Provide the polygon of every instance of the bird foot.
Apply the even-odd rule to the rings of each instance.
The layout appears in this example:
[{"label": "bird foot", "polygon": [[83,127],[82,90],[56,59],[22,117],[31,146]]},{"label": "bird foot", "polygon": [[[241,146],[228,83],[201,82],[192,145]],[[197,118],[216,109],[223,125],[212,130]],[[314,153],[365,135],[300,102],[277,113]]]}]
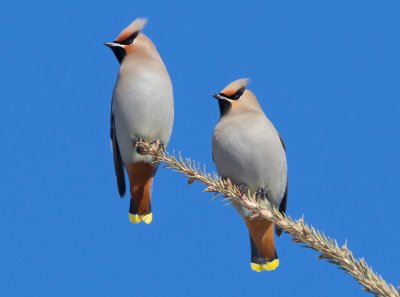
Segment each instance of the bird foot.
[{"label": "bird foot", "polygon": [[155,141],[150,143],[150,145],[153,149],[154,147],[156,151],[159,152],[160,150],[165,151],[166,147],[165,144],[160,141],[161,140],[157,140]]},{"label": "bird foot", "polygon": [[144,152],[142,148],[137,144],[139,144],[143,142],[144,142],[146,141],[142,138],[135,138],[133,142],[133,146],[137,149],[136,150],[137,153],[142,155]]},{"label": "bird foot", "polygon": [[[147,143],[147,141],[145,139],[141,138],[135,138],[133,141],[133,145],[135,148],[137,153],[142,155],[145,154],[145,150],[143,149],[141,144],[143,143]],[[151,142],[147,150],[149,151],[150,150],[158,152],[161,150],[163,150],[163,152],[166,148],[165,144],[160,141],[161,140],[157,140],[152,142]]]},{"label": "bird foot", "polygon": [[248,191],[248,187],[247,185],[243,183],[244,184],[240,184],[238,187],[241,193],[241,196],[246,195]]},{"label": "bird foot", "polygon": [[262,187],[260,186],[255,193],[256,201],[264,200],[268,200],[268,194],[266,190]]}]

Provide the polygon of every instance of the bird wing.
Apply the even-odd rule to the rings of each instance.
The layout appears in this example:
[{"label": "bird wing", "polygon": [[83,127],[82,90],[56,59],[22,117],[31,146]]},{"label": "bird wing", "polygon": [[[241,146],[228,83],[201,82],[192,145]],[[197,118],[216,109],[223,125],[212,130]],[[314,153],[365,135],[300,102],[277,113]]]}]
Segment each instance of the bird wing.
[{"label": "bird wing", "polygon": [[[287,202],[288,190],[288,179],[287,181],[286,187],[285,191],[284,196],[279,206],[279,210],[281,213],[285,213],[286,211]],[[278,237],[279,236],[282,234],[282,229],[276,227],[275,231]],[[286,146],[284,141],[280,135],[279,135],[282,145],[285,151],[286,151]]]},{"label": "bird wing", "polygon": [[279,136],[280,140],[283,147],[286,152],[286,146],[284,141],[282,137],[281,136],[280,134]]},{"label": "bird wing", "polygon": [[[286,210],[287,203],[288,185],[288,180],[287,182],[284,196],[281,202],[279,207],[279,211],[284,214],[285,214]],[[282,232],[282,229],[278,227],[276,227],[275,230],[275,232],[277,236],[281,236]]]},{"label": "bird wing", "polygon": [[121,156],[116,136],[115,125],[114,116],[112,112],[111,111],[110,125],[111,123],[110,132],[110,136],[112,144],[113,155],[115,172],[117,180],[117,183],[119,194],[121,198],[125,195],[126,189],[125,179],[124,172],[124,167]]}]

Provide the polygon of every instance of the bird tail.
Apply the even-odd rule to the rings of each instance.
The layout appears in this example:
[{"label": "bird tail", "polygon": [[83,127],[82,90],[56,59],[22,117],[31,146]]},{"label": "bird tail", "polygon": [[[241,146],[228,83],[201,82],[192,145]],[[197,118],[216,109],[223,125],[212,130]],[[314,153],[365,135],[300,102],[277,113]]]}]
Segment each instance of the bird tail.
[{"label": "bird tail", "polygon": [[251,269],[258,272],[265,271],[271,271],[276,269],[279,265],[279,259],[275,248],[274,239],[274,224],[268,221],[264,220],[258,220],[256,219],[252,220],[246,219],[246,223],[249,230],[251,250]]},{"label": "bird tail", "polygon": [[136,224],[142,222],[150,224],[152,220],[151,201],[151,193],[153,181],[154,174],[156,169],[154,165],[148,163],[142,162],[138,162],[127,165],[127,170],[130,181],[130,188],[131,196],[129,212],[129,219],[131,223]]},{"label": "bird tail", "polygon": [[267,271],[271,271],[276,269],[279,265],[279,259],[277,254],[276,249],[272,258],[264,258],[261,254],[253,240],[250,234],[249,234],[250,239],[251,251],[251,269],[257,272]]}]

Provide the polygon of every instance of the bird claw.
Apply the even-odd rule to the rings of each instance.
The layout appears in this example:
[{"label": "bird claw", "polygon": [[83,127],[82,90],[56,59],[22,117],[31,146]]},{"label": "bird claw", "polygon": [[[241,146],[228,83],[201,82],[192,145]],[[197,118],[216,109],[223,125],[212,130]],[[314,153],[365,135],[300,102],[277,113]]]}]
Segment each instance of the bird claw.
[{"label": "bird claw", "polygon": [[144,155],[146,150],[147,151],[149,150],[158,152],[161,150],[165,151],[166,147],[165,144],[158,140],[151,142],[149,146],[148,145],[148,149],[144,150],[141,145],[143,143],[147,143],[145,139],[141,138],[135,138],[133,141],[133,145],[135,148],[137,153],[141,155]]},{"label": "bird claw", "polygon": [[238,187],[240,191],[242,197],[244,195],[248,192],[248,186],[245,184],[240,184]]},{"label": "bird claw", "polygon": [[260,186],[255,193],[256,201],[263,200],[268,200],[268,194],[264,188]]},{"label": "bird claw", "polygon": [[152,147],[156,147],[155,148],[158,153],[160,150],[165,151],[166,147],[164,143],[163,143],[159,140],[157,140],[150,143],[151,148]]},{"label": "bird claw", "polygon": [[139,143],[144,142],[146,141],[142,138],[135,138],[133,141],[133,145],[136,149],[136,151],[137,153],[142,155],[144,153],[142,148],[139,146],[138,145]]}]

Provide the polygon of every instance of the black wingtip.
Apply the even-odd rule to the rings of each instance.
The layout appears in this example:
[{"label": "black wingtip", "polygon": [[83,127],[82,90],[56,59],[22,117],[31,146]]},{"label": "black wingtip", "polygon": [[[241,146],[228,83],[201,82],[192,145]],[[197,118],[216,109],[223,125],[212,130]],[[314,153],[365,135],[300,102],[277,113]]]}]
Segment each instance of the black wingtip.
[{"label": "black wingtip", "polygon": [[[279,211],[283,214],[285,214],[287,206],[288,188],[288,179],[287,182],[284,196],[281,203],[279,207]],[[280,228],[276,226],[275,229],[275,233],[278,237],[281,236],[283,230]]]},{"label": "black wingtip", "polygon": [[118,143],[116,137],[115,128],[114,117],[112,113],[110,121],[111,123],[110,132],[110,136],[112,143],[114,166],[117,183],[118,191],[121,198],[123,198],[126,192],[126,187],[124,169],[124,164],[122,160],[120,152]]},{"label": "black wingtip", "polygon": [[125,178],[124,180],[123,178],[121,183],[121,179],[117,179],[118,190],[120,198],[124,198],[124,197],[126,193],[126,189]]}]

